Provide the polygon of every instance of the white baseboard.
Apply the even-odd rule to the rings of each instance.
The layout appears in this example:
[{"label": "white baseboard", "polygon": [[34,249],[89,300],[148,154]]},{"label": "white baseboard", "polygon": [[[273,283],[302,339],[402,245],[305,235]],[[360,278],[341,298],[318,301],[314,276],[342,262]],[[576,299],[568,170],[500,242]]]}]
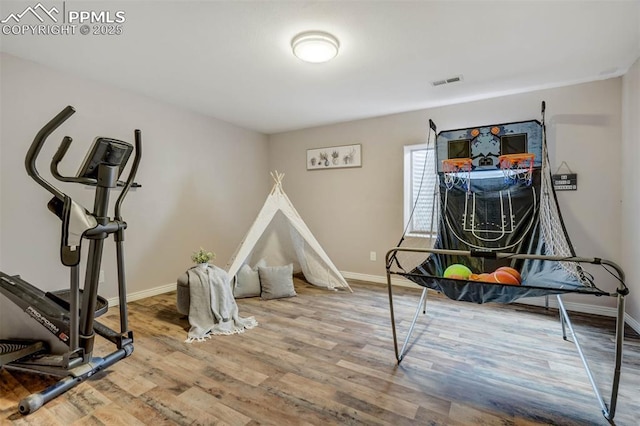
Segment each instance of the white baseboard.
[{"label": "white baseboard", "polygon": [[637,321],[633,318],[627,314],[625,312],[625,322],[638,333],[640,334],[640,322]]},{"label": "white baseboard", "polygon": [[[612,307],[607,307],[594,305],[563,301],[566,309],[570,311],[610,317],[615,317],[617,314],[617,309]],[[345,271],[340,271],[346,279],[350,279],[375,283],[380,284],[387,284],[387,280],[385,276],[380,276],[357,273]],[[391,281],[393,285],[415,288],[423,288],[408,280],[398,276],[394,276]],[[518,303],[536,306],[545,306],[545,297],[532,298],[520,299]],[[625,322],[638,333],[640,333],[640,322],[633,318],[627,313],[625,313]],[[554,297],[549,297],[549,307],[558,308],[557,299]]]},{"label": "white baseboard", "polygon": [[[127,301],[129,302],[146,298],[170,292],[176,290],[177,285],[175,282],[170,284],[160,286],[145,290],[127,294]],[[119,299],[116,297],[108,299],[109,308],[110,307],[119,305]]]}]

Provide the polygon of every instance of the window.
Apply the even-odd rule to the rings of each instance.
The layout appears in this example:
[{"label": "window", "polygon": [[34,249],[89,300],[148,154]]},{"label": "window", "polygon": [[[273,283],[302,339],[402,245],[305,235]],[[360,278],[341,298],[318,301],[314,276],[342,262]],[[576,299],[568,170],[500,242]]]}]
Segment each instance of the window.
[{"label": "window", "polygon": [[438,206],[437,187],[437,176],[435,166],[435,151],[433,147],[428,148],[425,144],[404,146],[404,222],[406,226],[406,234],[411,236],[430,237],[435,236],[437,229]]}]

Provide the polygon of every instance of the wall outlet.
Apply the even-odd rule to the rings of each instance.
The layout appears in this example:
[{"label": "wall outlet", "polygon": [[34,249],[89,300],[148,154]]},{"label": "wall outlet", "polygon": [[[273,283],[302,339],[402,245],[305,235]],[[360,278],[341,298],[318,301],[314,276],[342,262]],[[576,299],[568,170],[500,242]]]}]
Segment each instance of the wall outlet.
[{"label": "wall outlet", "polygon": [[370,260],[372,261],[376,261],[377,259],[377,253],[375,251],[371,251],[370,254]]},{"label": "wall outlet", "polygon": [[99,284],[103,284],[105,281],[105,275],[104,270],[100,270],[99,277]]}]

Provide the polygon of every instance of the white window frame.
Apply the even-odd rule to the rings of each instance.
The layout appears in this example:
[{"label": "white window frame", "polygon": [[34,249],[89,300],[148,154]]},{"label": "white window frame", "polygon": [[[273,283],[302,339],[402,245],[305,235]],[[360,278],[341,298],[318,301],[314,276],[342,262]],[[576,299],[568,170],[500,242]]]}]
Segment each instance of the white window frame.
[{"label": "white window frame", "polygon": [[[432,219],[434,223],[429,225],[433,231],[423,230],[416,230],[412,228],[412,223],[410,223],[411,214],[414,204],[413,194],[414,170],[412,170],[412,154],[417,151],[431,151],[435,156],[435,147],[432,146],[428,147],[423,142],[422,144],[408,145],[404,146],[404,175],[403,179],[404,193],[404,211],[403,216],[406,230],[405,235],[412,237],[426,238],[435,239],[437,232],[438,210],[439,197],[433,197],[434,188],[422,188],[421,191],[423,197],[426,193],[431,199],[430,203],[435,203]],[[431,161],[427,163],[429,168],[424,173],[435,175],[437,171],[435,169],[435,161]],[[422,173],[422,169],[416,172]]]}]

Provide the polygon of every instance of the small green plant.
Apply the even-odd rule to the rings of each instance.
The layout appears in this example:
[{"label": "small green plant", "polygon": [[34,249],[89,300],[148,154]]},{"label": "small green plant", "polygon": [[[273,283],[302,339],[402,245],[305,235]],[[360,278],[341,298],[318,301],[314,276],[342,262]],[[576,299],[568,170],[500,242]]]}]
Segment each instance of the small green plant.
[{"label": "small green plant", "polygon": [[213,253],[209,251],[207,251],[202,248],[194,253],[191,256],[192,261],[197,264],[204,263],[208,263],[210,260],[215,258],[215,253]]}]

